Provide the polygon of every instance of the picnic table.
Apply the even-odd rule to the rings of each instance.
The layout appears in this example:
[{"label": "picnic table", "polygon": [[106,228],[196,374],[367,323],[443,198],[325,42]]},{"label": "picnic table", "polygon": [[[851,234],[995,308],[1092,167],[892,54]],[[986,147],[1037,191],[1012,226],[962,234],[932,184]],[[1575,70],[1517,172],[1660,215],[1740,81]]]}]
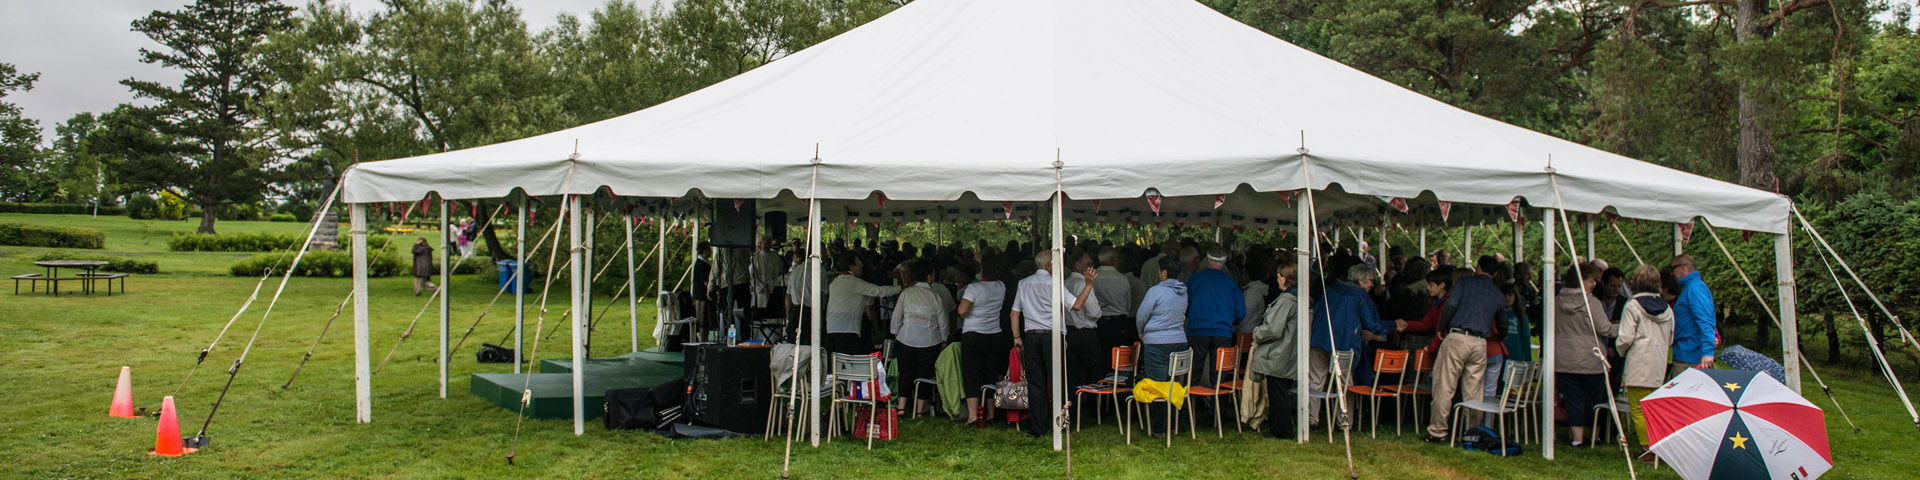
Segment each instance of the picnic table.
[{"label": "picnic table", "polygon": [[[96,282],[107,281],[106,293],[111,296],[113,292],[113,280],[120,280],[121,293],[125,293],[125,280],[128,275],[119,273],[99,273],[98,269],[107,265],[109,262],[94,260],[42,260],[33,263],[46,269],[45,274],[25,274],[11,277],[15,282],[15,295],[19,293],[18,288],[22,280],[29,281],[30,292],[37,292],[38,285],[42,282],[49,283],[49,292],[55,296],[59,295],[59,283],[63,281],[79,281],[82,286],[82,293],[89,294],[94,292]],[[60,276],[60,269],[81,269],[85,271],[65,277]]]}]

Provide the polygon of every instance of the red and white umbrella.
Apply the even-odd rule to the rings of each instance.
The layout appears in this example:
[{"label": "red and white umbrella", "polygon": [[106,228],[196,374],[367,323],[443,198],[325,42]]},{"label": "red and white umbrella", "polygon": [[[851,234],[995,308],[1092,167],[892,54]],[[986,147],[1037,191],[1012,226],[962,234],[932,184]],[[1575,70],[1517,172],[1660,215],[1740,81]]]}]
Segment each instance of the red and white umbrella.
[{"label": "red and white umbrella", "polygon": [[1764,373],[1749,371],[1688,369],[1642,400],[1652,451],[1669,464],[1685,479],[1760,479],[1799,480],[1816,478],[1831,469],[1832,462],[1822,410]]}]

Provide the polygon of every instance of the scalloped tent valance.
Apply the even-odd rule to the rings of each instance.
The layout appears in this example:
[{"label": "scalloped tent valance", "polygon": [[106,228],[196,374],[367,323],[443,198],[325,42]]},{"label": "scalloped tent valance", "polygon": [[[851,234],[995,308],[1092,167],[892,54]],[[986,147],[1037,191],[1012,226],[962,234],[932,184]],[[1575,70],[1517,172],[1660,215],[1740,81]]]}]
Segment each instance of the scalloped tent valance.
[{"label": "scalloped tent valance", "polygon": [[[1394,85],[1233,21],[1192,0],[921,0],[823,43],[716,85],[639,112],[539,136],[454,152],[360,164],[346,174],[345,200],[353,203],[416,200],[433,191],[449,198],[498,198],[517,188],[534,195],[589,194],[605,187],[624,196],[679,197],[696,188],[710,198],[776,198],[783,194],[858,201],[878,190],[893,200],[987,204],[1048,200],[1058,187],[1075,200],[1138,199],[1150,188],[1170,197],[1325,188],[1334,182],[1357,198],[1432,196],[1449,202],[1500,205],[1522,196],[1532,204],[1676,223],[1703,217],[1718,226],[1774,233],[1786,232],[1790,205],[1785,197],[1627,158],[1482,117]],[[1210,202],[1186,202],[1201,211]]]}]

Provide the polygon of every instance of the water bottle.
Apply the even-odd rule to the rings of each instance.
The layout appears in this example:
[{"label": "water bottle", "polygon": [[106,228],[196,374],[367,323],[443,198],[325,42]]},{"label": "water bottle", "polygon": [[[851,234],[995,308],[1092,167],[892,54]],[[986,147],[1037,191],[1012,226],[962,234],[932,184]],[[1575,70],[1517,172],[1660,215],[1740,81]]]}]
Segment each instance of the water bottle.
[{"label": "water bottle", "polygon": [[727,346],[737,346],[737,326],[729,326],[727,333],[726,342]]}]

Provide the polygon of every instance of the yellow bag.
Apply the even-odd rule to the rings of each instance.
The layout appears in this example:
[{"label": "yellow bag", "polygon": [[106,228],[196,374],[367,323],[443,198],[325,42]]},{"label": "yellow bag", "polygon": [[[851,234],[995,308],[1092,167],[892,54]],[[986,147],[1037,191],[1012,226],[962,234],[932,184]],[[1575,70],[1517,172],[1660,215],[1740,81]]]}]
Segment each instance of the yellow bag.
[{"label": "yellow bag", "polygon": [[1134,385],[1132,391],[1135,401],[1142,403],[1150,403],[1163,398],[1167,399],[1174,408],[1183,408],[1184,401],[1186,396],[1186,388],[1178,382],[1163,382],[1150,379],[1140,379]]}]

